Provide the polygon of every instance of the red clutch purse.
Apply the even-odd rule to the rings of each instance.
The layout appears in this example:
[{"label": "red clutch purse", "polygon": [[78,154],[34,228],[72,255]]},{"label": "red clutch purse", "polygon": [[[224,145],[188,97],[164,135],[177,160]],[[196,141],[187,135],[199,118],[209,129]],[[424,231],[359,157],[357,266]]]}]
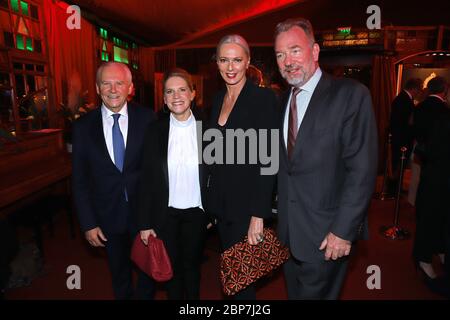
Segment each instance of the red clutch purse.
[{"label": "red clutch purse", "polygon": [[167,281],[172,278],[173,274],[171,263],[163,242],[161,239],[149,236],[147,246],[145,246],[138,233],[134,241],[131,253],[131,258],[140,269],[155,280],[158,281]]},{"label": "red clutch purse", "polygon": [[220,277],[224,293],[228,295],[233,295],[244,289],[249,285],[278,267],[290,258],[289,249],[281,244],[272,229],[264,228],[263,236],[264,240],[256,245],[250,245],[247,241],[247,237],[242,241],[229,248],[221,254],[220,265]]}]

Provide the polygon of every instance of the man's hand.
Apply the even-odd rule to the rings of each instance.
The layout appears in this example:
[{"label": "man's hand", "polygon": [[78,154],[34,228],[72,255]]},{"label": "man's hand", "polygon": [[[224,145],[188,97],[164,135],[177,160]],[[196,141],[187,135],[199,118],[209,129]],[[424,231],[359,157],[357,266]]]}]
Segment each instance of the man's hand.
[{"label": "man's hand", "polygon": [[149,236],[153,236],[153,237],[157,238],[157,236],[154,230],[155,229],[149,229],[147,230],[141,230],[140,232],[140,236],[143,243],[147,246],[148,244],[148,238]]},{"label": "man's hand", "polygon": [[258,243],[263,241],[263,232],[264,222],[263,218],[252,216],[251,218],[247,236],[249,244],[254,245],[258,244]]},{"label": "man's hand", "polygon": [[350,252],[351,248],[351,242],[347,240],[342,239],[330,232],[325,238],[322,242],[319,250],[322,250],[326,248],[325,253],[325,261],[330,259],[335,260],[344,256],[348,256]]},{"label": "man's hand", "polygon": [[99,226],[85,232],[85,237],[91,246],[96,247],[103,247],[105,246],[102,241],[106,242],[107,240]]}]

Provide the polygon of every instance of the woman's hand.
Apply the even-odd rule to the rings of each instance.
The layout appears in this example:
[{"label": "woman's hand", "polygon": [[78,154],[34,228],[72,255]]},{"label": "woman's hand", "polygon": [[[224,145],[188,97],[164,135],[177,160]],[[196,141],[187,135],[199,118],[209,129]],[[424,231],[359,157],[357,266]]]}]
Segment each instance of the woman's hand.
[{"label": "woman's hand", "polygon": [[208,223],[206,229],[207,227],[207,231],[208,230],[215,225],[217,225],[217,219],[213,219],[215,220],[212,222],[210,222]]},{"label": "woman's hand", "polygon": [[157,236],[154,230],[155,229],[150,229],[146,230],[141,230],[140,232],[140,236],[143,243],[147,246],[148,244],[148,237],[151,236],[155,237],[156,238]]},{"label": "woman's hand", "polygon": [[258,243],[263,241],[263,234],[264,222],[263,218],[252,216],[251,218],[247,236],[249,244],[254,245],[258,244]]}]

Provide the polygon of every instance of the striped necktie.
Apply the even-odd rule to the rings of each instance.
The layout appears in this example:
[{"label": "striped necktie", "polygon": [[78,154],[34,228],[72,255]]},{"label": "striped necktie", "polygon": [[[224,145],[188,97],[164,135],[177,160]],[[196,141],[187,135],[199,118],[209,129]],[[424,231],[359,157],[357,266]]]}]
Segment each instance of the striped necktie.
[{"label": "striped necktie", "polygon": [[296,98],[301,89],[297,87],[294,87],[292,91],[289,114],[288,125],[288,131],[287,148],[289,160],[291,160],[295,144],[298,131],[298,122],[297,109]]}]

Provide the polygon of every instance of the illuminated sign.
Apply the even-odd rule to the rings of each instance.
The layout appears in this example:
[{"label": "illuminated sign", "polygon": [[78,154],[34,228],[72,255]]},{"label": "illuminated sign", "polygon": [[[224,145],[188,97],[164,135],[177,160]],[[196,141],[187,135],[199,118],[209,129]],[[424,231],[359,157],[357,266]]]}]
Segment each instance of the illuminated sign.
[{"label": "illuminated sign", "polygon": [[340,47],[363,46],[378,44],[381,44],[382,38],[380,32],[376,32],[372,31],[370,32],[364,31],[358,32],[351,34],[351,27],[343,27],[336,29],[339,31],[336,33],[326,33],[321,36],[323,40],[322,45],[324,47]]}]

